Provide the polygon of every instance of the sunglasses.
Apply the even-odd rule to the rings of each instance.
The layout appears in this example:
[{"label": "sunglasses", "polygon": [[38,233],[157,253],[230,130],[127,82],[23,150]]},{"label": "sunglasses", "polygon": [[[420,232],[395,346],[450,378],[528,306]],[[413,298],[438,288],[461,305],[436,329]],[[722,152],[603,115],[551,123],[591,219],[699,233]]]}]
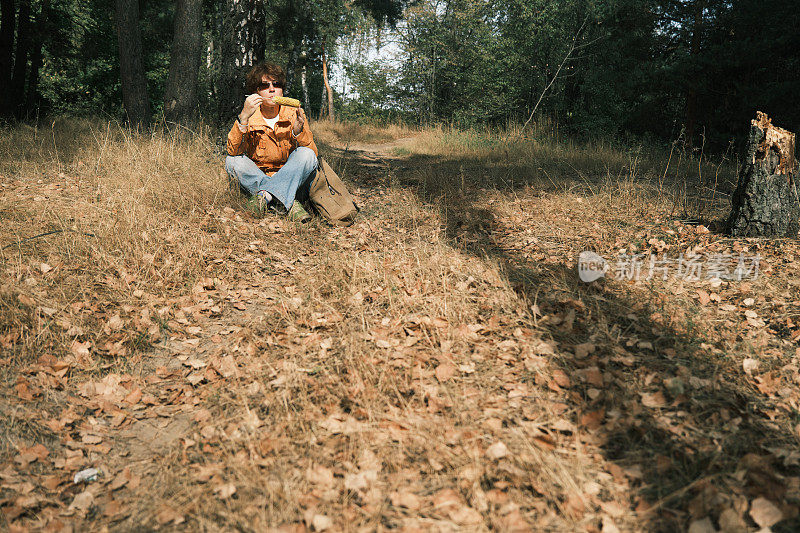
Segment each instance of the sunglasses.
[{"label": "sunglasses", "polygon": [[263,82],[257,86],[257,90],[259,91],[268,89],[271,86],[277,89],[282,89],[284,86],[284,84],[280,82],[271,81],[269,82]]}]

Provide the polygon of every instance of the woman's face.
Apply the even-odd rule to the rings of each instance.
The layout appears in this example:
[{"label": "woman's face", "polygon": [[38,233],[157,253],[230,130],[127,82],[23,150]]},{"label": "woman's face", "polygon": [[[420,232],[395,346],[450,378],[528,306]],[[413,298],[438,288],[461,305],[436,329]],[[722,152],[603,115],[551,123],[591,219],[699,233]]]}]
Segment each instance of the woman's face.
[{"label": "woman's face", "polygon": [[283,96],[283,85],[264,75],[260,84],[257,89],[258,94],[264,99],[265,103],[272,105],[276,105],[273,100],[273,98]]}]

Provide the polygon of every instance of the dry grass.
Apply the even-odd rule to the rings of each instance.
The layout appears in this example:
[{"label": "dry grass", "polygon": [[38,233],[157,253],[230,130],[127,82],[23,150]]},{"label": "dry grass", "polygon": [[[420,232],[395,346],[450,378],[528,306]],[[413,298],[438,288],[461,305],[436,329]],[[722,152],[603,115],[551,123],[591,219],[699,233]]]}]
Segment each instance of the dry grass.
[{"label": "dry grass", "polygon": [[[207,232],[197,230],[209,211],[229,205],[237,206],[237,199],[228,193],[226,182],[219,177],[218,159],[206,137],[179,138],[162,133],[135,137],[115,126],[89,121],[61,121],[48,130],[36,130],[24,127],[5,133],[0,140],[0,156],[4,193],[0,199],[2,255],[6,285],[30,295],[38,305],[63,313],[72,304],[97,299],[115,306],[137,302],[134,292],[161,296],[187,290],[204,267],[204,251],[208,241]],[[61,327],[49,326],[23,351],[33,356],[52,350],[63,354],[70,344]]]},{"label": "dry grass", "polygon": [[[622,187],[649,188],[652,196],[671,202],[671,213],[684,218],[703,219],[719,215],[717,208],[726,201],[736,182],[737,168],[727,157],[713,159],[692,157],[677,143],[669,150],[640,146],[627,149],[604,141],[580,143],[571,140],[555,141],[549,130],[536,129],[532,134],[522,135],[519,125],[511,125],[501,130],[492,129],[467,131],[441,127],[423,130],[394,151],[397,156],[409,156],[413,168],[421,173],[414,177],[422,181],[426,190],[435,195],[464,190],[465,185],[510,190],[527,185],[551,191],[563,191],[567,188],[579,189],[590,194]],[[422,176],[422,171],[433,166],[437,169],[435,176]],[[435,160],[435,165],[425,164]]]},{"label": "dry grass", "polygon": [[358,143],[381,144],[414,134],[416,131],[404,125],[392,124],[382,126],[370,124],[360,124],[352,122],[335,122],[325,119],[313,123],[313,130],[315,138],[318,144],[331,145],[340,145],[345,146],[352,143]]},{"label": "dry grass", "polygon": [[[0,138],[0,216],[2,392],[18,406],[0,427],[0,500],[9,524],[39,527],[59,521],[79,529],[169,529],[262,531],[270,527],[358,530],[413,528],[440,530],[523,530],[526,523],[538,530],[679,530],[695,519],[746,506],[755,495],[795,506],[797,473],[785,466],[775,472],[789,488],[779,495],[753,482],[744,493],[736,471],[751,476],[752,452],[766,457],[761,440],[789,449],[792,421],[769,422],[740,403],[781,410],[781,400],[759,394],[742,370],[742,358],[757,353],[763,365],[778,369],[789,347],[761,328],[736,337],[744,321],[698,305],[696,288],[688,282],[582,285],[573,273],[577,253],[589,247],[608,257],[623,248],[649,251],[661,239],[672,253],[690,246],[732,246],[673,220],[680,190],[655,160],[606,146],[555,145],[494,134],[425,129],[379,165],[335,148],[350,139],[381,144],[410,133],[402,128],[377,129],[338,124],[312,123],[317,140],[353,186],[365,216],[352,228],[331,228],[317,220],[299,228],[275,216],[254,218],[219,174],[221,159],[206,134],[177,137],[162,132],[140,137],[94,122],[68,121],[47,130],[7,129]],[[101,467],[107,477],[85,487],[71,485],[70,475],[89,466]],[[778,275],[752,283],[752,293],[781,294],[791,283]],[[25,466],[16,459],[38,441],[51,455]],[[701,287],[739,305],[741,286]],[[662,408],[643,407],[641,395],[659,392],[672,402]],[[84,488],[93,494],[91,506],[65,511]],[[60,233],[23,240],[48,230]]]}]

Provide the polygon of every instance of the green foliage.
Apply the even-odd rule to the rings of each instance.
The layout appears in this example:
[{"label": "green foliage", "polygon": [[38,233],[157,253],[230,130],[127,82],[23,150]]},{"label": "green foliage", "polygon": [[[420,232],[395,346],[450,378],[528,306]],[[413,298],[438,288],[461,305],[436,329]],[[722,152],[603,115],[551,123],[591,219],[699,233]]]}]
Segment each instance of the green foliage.
[{"label": "green foliage", "polygon": [[[552,121],[565,133],[583,138],[636,136],[670,141],[687,134],[692,145],[724,149],[734,135],[743,135],[756,110],[764,111],[789,130],[800,130],[800,110],[795,96],[799,91],[800,14],[793,0],[592,0],[421,0],[277,0],[268,4],[266,49],[253,53],[287,66],[290,87],[286,94],[303,100],[299,73],[305,69],[310,116],[317,116],[323,106],[322,54],[347,72],[353,95],[334,95],[339,115],[360,120],[400,120],[417,123],[446,123],[465,127],[526,121],[541,97],[535,121]],[[31,0],[33,26],[40,30],[43,60],[34,96],[28,98],[27,116],[100,112],[117,118],[122,111],[116,31],[110,4],[97,0]],[[167,0],[140,0],[140,16],[147,81],[153,112],[159,114],[168,72],[175,2]],[[219,91],[219,68],[228,58],[219,57],[220,24],[227,4],[204,0],[204,43],[213,61],[204,63],[200,75],[201,110],[210,115]],[[399,50],[400,60],[384,61],[366,54],[355,60],[337,56],[337,41],[348,35],[388,26],[388,36]]]},{"label": "green foliage", "polygon": [[111,112],[119,108],[121,97],[116,36],[107,3],[96,0],[85,2],[74,0],[61,0],[52,3],[50,8],[51,18],[49,24],[52,30],[43,44],[43,65],[40,75],[39,88],[42,98],[43,111],[58,113],[89,113],[99,111]]},{"label": "green foliage", "polygon": [[[403,60],[391,73],[373,64],[348,68],[358,95],[358,103],[347,104],[364,116],[370,107],[381,113],[392,107],[416,123],[445,122],[466,126],[526,120],[541,96],[537,120],[550,116],[567,133],[584,138],[633,135],[669,141],[680,137],[690,122],[694,123],[694,135],[688,142],[724,149],[734,135],[743,134],[756,109],[764,110],[791,129],[800,127],[800,110],[792,97],[800,88],[797,72],[800,42],[796,28],[800,19],[790,0],[732,2],[721,0],[597,0],[593,2],[542,0],[422,0],[407,10],[399,34]],[[575,48],[556,78],[556,72],[575,39]],[[693,93],[697,96],[693,112],[687,104]]]}]

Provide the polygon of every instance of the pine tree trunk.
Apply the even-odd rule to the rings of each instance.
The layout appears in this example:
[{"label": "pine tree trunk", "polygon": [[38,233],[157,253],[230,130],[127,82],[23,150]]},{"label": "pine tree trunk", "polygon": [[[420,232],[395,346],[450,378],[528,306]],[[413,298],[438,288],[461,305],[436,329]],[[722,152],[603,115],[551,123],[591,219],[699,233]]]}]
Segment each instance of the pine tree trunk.
[{"label": "pine tree trunk", "polygon": [[686,138],[687,142],[690,147],[694,145],[695,130],[697,125],[698,103],[698,93],[699,77],[701,72],[697,65],[701,49],[701,44],[703,28],[703,14],[705,7],[705,0],[695,0],[694,5],[694,18],[692,30],[692,35],[690,47],[694,73],[693,71],[688,78],[689,85],[687,90],[686,99],[685,119],[686,127]]},{"label": "pine tree trunk", "polygon": [[326,103],[327,99],[327,94],[326,89],[324,84],[321,85],[320,101],[320,105],[318,117],[321,119],[325,116],[325,114],[327,107]]},{"label": "pine tree trunk", "polygon": [[119,46],[121,81],[123,97],[123,103],[126,111],[129,124],[136,129],[147,129],[150,124],[150,108],[145,74],[142,57],[142,50],[137,0],[115,0],[116,25]]},{"label": "pine tree trunk", "polygon": [[202,0],[177,0],[174,25],[174,34],[170,60],[169,74],[165,91],[164,106],[165,117],[168,122],[181,123],[189,123],[197,106],[198,75],[201,60],[202,44]]},{"label": "pine tree trunk", "polygon": [[322,56],[323,78],[324,86],[327,97],[327,111],[329,120],[335,121],[333,102],[333,93],[328,78],[328,66],[325,48],[325,43],[323,43],[322,50]]},{"label": "pine tree trunk", "polygon": [[310,112],[310,105],[307,81],[307,65],[308,61],[307,46],[307,42],[304,37],[301,42],[300,57],[301,67],[300,72],[301,86],[302,90],[304,107],[306,112]]},{"label": "pine tree trunk", "polygon": [[41,12],[35,25],[33,53],[31,57],[31,63],[30,72],[28,76],[28,85],[26,93],[26,100],[25,109],[28,114],[32,113],[38,108],[40,101],[40,96],[38,90],[40,70],[43,64],[43,47],[45,38],[50,34],[51,24],[50,26],[51,15],[49,10],[50,0],[43,0],[42,5]]},{"label": "pine tree trunk", "polygon": [[304,63],[301,69],[301,79],[302,91],[303,95],[304,107],[306,110],[310,110],[309,94],[308,91],[306,73],[306,64]]},{"label": "pine tree trunk", "polygon": [[[0,0],[0,94],[6,95],[10,94],[11,80],[11,73],[13,62],[13,51],[15,27],[15,7],[14,0]],[[0,118],[10,117],[11,113],[10,105],[11,103],[9,98],[0,98]]]},{"label": "pine tree trunk", "polygon": [[796,184],[797,174],[797,163],[795,157],[795,134],[772,125],[766,114],[757,111],[757,118],[751,122],[751,127],[743,165],[736,190],[732,198],[732,209],[727,225],[730,234],[737,237],[798,237],[798,218],[800,214],[800,200]]},{"label": "pine tree trunk", "polygon": [[286,74],[287,79],[284,94],[289,97],[292,93],[292,89],[296,82],[297,74],[296,76],[300,45],[295,43],[289,56],[289,59],[287,63]]},{"label": "pine tree trunk", "polygon": [[17,42],[16,50],[14,56],[14,65],[10,85],[10,90],[7,97],[14,107],[12,112],[14,116],[19,117],[24,113],[24,105],[25,79],[28,68],[28,57],[32,41],[31,14],[31,0],[23,0],[20,6],[18,17]]}]

